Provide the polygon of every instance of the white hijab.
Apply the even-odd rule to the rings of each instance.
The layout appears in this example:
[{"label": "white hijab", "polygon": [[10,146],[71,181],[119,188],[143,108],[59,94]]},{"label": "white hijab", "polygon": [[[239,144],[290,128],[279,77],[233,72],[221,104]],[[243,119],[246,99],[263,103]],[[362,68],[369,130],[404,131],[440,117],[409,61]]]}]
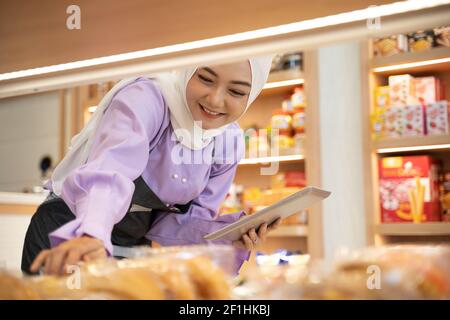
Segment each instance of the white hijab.
[{"label": "white hijab", "polygon": [[[180,143],[189,148],[195,150],[201,149],[208,145],[214,137],[221,134],[230,124],[214,129],[204,130],[195,123],[188,106],[186,98],[186,90],[187,84],[197,69],[196,67],[179,70],[158,75],[155,80],[162,93],[170,111],[170,118],[173,129],[177,139]],[[76,135],[72,139],[68,150],[65,156],[54,170],[51,178],[53,191],[58,197],[61,193],[63,183],[66,178],[73,170],[82,165],[87,161],[94,138],[96,130],[106,110],[115,94],[123,87],[135,81],[138,77],[134,77],[121,80],[104,96],[98,105],[96,110],[84,128]],[[251,89],[247,105],[244,113],[259,94],[263,88],[266,82],[270,71],[272,60],[272,56],[264,56],[249,59],[252,75]]]}]

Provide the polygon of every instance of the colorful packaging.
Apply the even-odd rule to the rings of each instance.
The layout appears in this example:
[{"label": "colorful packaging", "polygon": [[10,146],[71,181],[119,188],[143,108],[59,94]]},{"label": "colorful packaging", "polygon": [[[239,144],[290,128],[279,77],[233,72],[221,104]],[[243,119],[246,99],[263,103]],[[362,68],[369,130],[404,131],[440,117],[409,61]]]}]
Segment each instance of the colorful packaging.
[{"label": "colorful packaging", "polygon": [[433,30],[422,30],[411,33],[409,33],[407,37],[408,37],[408,46],[410,51],[413,52],[418,52],[426,50],[430,50],[431,48],[435,46],[435,34]]},{"label": "colorful packaging", "polygon": [[444,27],[439,27],[434,29],[434,33],[435,37],[436,45],[447,47],[450,47],[450,26],[442,26]]},{"label": "colorful packaging", "polygon": [[449,126],[450,120],[449,118],[450,114],[449,105],[447,101],[443,100],[435,103],[429,104],[426,107],[426,126],[427,134],[430,135],[449,134]]},{"label": "colorful packaging", "polygon": [[409,105],[411,106],[406,106],[400,109],[402,114],[401,119],[402,123],[401,128],[401,136],[418,136],[426,134],[425,114],[423,105]]},{"label": "colorful packaging", "polygon": [[389,137],[397,137],[401,136],[403,130],[402,127],[402,107],[389,107],[384,114],[384,136]]},{"label": "colorful packaging", "polygon": [[397,107],[402,107],[407,105],[416,104],[415,98],[414,87],[414,78],[410,75],[406,74],[404,75],[390,76],[388,80],[389,84],[390,92],[390,96],[389,100],[390,102],[390,106]]},{"label": "colorful packaging", "polygon": [[435,77],[421,77],[417,78],[414,78],[415,92],[415,96],[418,102],[424,104],[435,103],[438,99],[439,83]]},{"label": "colorful packaging", "polygon": [[389,86],[381,86],[375,88],[374,96],[375,100],[375,107],[370,117],[371,122],[372,134],[372,139],[375,140],[382,138],[386,135],[385,130],[386,132],[385,123],[385,115],[386,111],[389,106]]},{"label": "colorful packaging", "polygon": [[442,221],[449,222],[450,222],[450,172],[448,172],[443,176],[443,180],[441,194],[442,214]]},{"label": "colorful packaging", "polygon": [[389,37],[379,38],[373,40],[374,56],[388,56],[408,51],[408,38],[404,35],[400,34],[398,35],[393,35]]},{"label": "colorful packaging", "polygon": [[440,221],[439,176],[439,163],[434,161],[428,156],[407,156],[405,157],[390,157],[379,159],[379,183],[381,214],[381,221],[385,223],[398,222],[411,222],[418,223],[428,221]]},{"label": "colorful packaging", "polygon": [[305,131],[305,112],[302,110],[293,114],[292,119],[292,126],[296,133],[304,133]]},{"label": "colorful packaging", "polygon": [[304,93],[302,88],[298,87],[297,86],[294,90],[294,92],[291,97],[291,100],[293,108],[304,108],[306,104],[305,102],[305,98]]}]

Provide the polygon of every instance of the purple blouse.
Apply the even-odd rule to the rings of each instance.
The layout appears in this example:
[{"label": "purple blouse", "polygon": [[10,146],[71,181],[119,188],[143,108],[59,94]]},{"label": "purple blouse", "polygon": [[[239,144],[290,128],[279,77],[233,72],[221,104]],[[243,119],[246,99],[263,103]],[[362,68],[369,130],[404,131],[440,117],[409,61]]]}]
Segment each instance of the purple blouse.
[{"label": "purple blouse", "polygon": [[[218,151],[213,142],[201,150],[192,150],[183,146],[173,138],[173,130],[168,107],[159,89],[150,79],[140,78],[119,90],[112,99],[96,132],[87,163],[77,168],[67,177],[62,187],[61,197],[77,218],[49,234],[52,247],[66,240],[79,236],[88,235],[102,240],[109,255],[112,253],[111,233],[114,225],[122,219],[128,210],[134,190],[134,180],[140,176],[163,202],[169,204],[185,204],[193,200],[187,214],[153,213],[158,215],[146,237],[164,246],[215,243],[226,244],[230,241],[204,241],[203,236],[239,219],[244,212],[218,216],[218,210],[228,191],[234,177],[237,164],[244,155],[245,149],[242,132],[233,150],[221,149],[224,156],[234,156],[234,161],[217,162],[211,161]],[[237,269],[249,256],[248,250],[237,250]],[[207,159],[190,163],[180,163],[179,154],[185,159]],[[235,131],[240,129],[235,123],[230,126]]]}]

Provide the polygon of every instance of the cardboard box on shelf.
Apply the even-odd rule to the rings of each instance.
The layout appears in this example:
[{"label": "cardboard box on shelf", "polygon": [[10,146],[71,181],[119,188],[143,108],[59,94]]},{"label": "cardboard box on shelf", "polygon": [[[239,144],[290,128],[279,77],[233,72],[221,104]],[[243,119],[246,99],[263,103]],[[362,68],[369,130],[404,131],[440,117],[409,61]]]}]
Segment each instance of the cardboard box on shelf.
[{"label": "cardboard box on shelf", "polygon": [[426,134],[425,117],[424,105],[410,105],[404,107],[400,109],[402,114],[401,119],[402,124],[401,127],[401,136],[418,136]]},{"label": "cardboard box on shelf", "polygon": [[380,38],[373,39],[374,56],[388,56],[408,51],[408,40],[406,35],[400,34],[398,35],[393,35],[388,37]]},{"label": "cardboard box on shelf", "polygon": [[389,76],[388,80],[389,84],[389,98],[391,107],[402,107],[408,105],[415,104],[414,78],[408,74],[402,75]]},{"label": "cardboard box on shelf", "polygon": [[403,130],[402,125],[403,125],[402,116],[402,108],[404,107],[389,107],[384,114],[384,133],[383,135],[387,137],[397,137],[401,136]]},{"label": "cardboard box on shelf", "polygon": [[385,223],[398,222],[413,222],[417,223],[429,221],[440,221],[441,217],[439,193],[439,163],[435,161],[429,156],[407,156],[403,157],[390,157],[379,159],[379,182],[381,221]]},{"label": "cardboard box on shelf", "polygon": [[433,135],[448,134],[450,133],[449,129],[450,117],[450,109],[449,111],[450,106],[448,102],[444,100],[438,102],[426,105],[426,129],[428,135]]},{"label": "cardboard box on shelf", "polygon": [[418,103],[424,104],[435,103],[441,97],[438,97],[439,89],[439,82],[437,78],[431,76],[429,77],[422,77],[414,78],[415,92],[416,99]]}]

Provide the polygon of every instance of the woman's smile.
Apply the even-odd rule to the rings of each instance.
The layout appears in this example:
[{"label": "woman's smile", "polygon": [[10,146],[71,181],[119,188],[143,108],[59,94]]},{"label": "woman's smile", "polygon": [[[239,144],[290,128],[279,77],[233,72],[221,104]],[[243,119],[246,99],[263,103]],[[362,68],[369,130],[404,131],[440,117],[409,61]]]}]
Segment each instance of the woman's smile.
[{"label": "woman's smile", "polygon": [[223,113],[217,112],[207,108],[200,103],[198,103],[199,107],[201,111],[202,116],[208,119],[217,119],[226,115],[227,114]]}]

